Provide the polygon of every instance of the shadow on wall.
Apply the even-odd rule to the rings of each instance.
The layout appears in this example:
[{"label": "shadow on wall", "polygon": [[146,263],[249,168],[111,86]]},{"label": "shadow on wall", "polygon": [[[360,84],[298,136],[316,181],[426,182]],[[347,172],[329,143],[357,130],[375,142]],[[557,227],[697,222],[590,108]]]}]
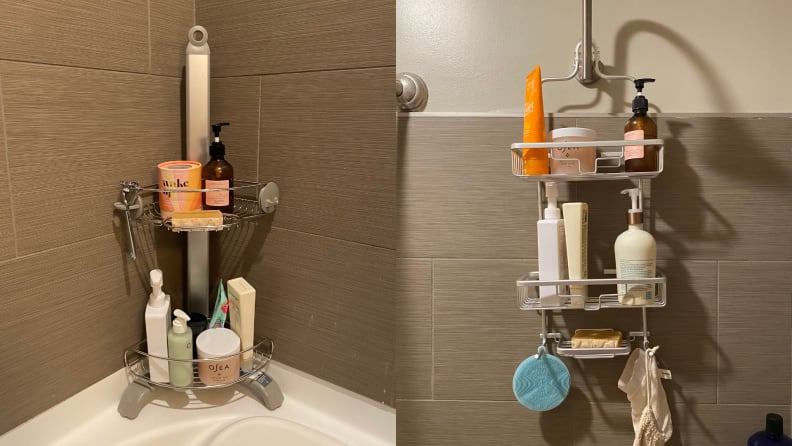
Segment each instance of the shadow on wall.
[{"label": "shadow on wall", "polygon": [[[258,259],[265,242],[271,231],[275,213],[264,215],[256,219],[244,221],[237,225],[213,235],[210,239],[210,275],[215,281],[220,279],[225,280],[245,276],[249,273],[251,265]],[[212,290],[216,290],[217,282],[210,283]],[[210,293],[210,299],[214,294]]]},{"label": "shadow on wall", "polygon": [[[125,213],[116,211],[112,220],[113,230],[119,252],[123,253],[124,266],[128,266],[130,262],[134,265],[135,277],[131,277],[125,273],[124,281],[127,295],[131,293],[133,281],[138,281],[143,289],[150,290],[150,279],[149,274],[152,269],[159,269],[163,270],[164,289],[171,297],[171,308],[183,308],[183,248],[184,244],[179,235],[158,227],[137,221],[132,223],[132,231],[136,255],[134,260],[129,256],[130,245]],[[139,296],[141,305],[145,305],[148,295]]]},{"label": "shadow on wall", "polygon": [[[716,101],[715,107],[723,112],[736,112],[718,73],[711,65],[706,62],[705,54],[699,50],[674,30],[662,24],[647,20],[634,20],[625,23],[615,35],[615,51],[613,65],[605,65],[600,60],[600,69],[604,74],[623,75],[627,70],[627,48],[632,36],[641,33],[647,33],[657,35],[672,44],[694,64],[711,89],[711,96]],[[631,109],[631,101],[634,95],[632,86],[624,81],[607,82],[602,80],[584,87],[597,89],[595,98],[587,104],[568,105],[560,108],[558,112],[570,112],[576,110],[588,110],[598,104],[603,97],[603,93],[611,98],[611,112],[616,113],[622,113]],[[656,113],[663,111],[654,104],[650,104],[650,108]],[[644,73],[639,76],[649,75]],[[627,96],[626,91],[631,92]]]}]

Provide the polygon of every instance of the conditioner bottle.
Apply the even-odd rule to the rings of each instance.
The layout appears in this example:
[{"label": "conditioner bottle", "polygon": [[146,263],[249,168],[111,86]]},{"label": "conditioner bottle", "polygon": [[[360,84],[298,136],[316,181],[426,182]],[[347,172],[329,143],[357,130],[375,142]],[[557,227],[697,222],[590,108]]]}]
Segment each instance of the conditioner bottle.
[{"label": "conditioner bottle", "polygon": [[172,328],[168,333],[169,368],[170,382],[173,386],[182,387],[190,386],[193,382],[193,339],[191,330],[188,325],[190,317],[180,309],[174,311],[175,319],[172,324]]},{"label": "conditioner bottle", "polygon": [[[645,83],[656,81],[648,77],[634,80],[637,93],[632,102],[632,109],[634,114],[626,124],[624,130],[624,140],[640,140],[657,138],[657,127],[655,121],[647,115],[649,104],[647,99],[642,92]],[[655,145],[645,146],[641,145],[629,146],[624,146],[625,171],[630,172],[649,172],[658,170],[659,147]]]},{"label": "conditioner bottle", "polygon": [[151,382],[165,383],[169,382],[168,358],[167,338],[169,329],[171,325],[170,312],[170,297],[163,292],[163,275],[161,270],[155,269],[150,271],[150,283],[152,290],[145,312],[145,322],[147,349],[149,355],[148,362]]},{"label": "conditioner bottle", "polygon": [[233,167],[225,159],[225,146],[220,138],[220,134],[222,126],[231,125],[228,123],[220,123],[212,125],[214,140],[210,146],[210,153],[211,159],[203,168],[202,173],[204,189],[222,189],[217,191],[208,191],[204,193],[203,210],[218,210],[224,213],[233,213],[234,207],[234,195],[233,191],[234,179],[234,174]]},{"label": "conditioner bottle", "polygon": [[[656,243],[654,237],[648,232],[643,229],[643,211],[641,207],[641,191],[637,188],[623,190],[621,194],[629,194],[632,205],[627,214],[628,226],[627,230],[620,234],[616,240],[614,245],[617,279],[632,279],[651,278],[655,277],[656,267]],[[646,305],[652,303],[654,299],[654,284],[631,284],[627,285],[619,284],[618,289],[618,301],[624,305]]]},{"label": "conditioner bottle", "polygon": [[[557,204],[557,185],[553,182],[546,182],[545,187],[547,205],[542,219],[537,221],[537,235],[539,280],[559,280],[566,279],[566,257],[564,221],[561,217],[561,212]],[[540,305],[544,307],[558,307],[564,303],[560,294],[564,294],[560,286],[539,286],[539,297]]]}]

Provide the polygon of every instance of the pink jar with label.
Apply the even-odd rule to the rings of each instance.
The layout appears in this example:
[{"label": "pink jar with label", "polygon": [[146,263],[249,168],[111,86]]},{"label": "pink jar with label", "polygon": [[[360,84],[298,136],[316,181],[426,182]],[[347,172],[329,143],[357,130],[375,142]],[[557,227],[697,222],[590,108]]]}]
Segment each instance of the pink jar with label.
[{"label": "pink jar with label", "polygon": [[[596,146],[589,146],[585,147],[571,147],[551,148],[550,170],[551,174],[564,174],[575,175],[583,173],[591,173],[595,172],[595,168],[597,153]],[[596,131],[587,128],[569,127],[556,129],[551,131],[549,136],[550,142],[576,142],[595,141],[597,136]]]}]

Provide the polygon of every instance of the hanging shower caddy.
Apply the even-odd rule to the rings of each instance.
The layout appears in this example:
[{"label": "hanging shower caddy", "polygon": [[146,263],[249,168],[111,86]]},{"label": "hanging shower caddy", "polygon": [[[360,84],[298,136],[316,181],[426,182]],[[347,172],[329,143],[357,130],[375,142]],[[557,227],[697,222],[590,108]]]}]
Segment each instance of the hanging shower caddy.
[{"label": "hanging shower caddy", "polygon": [[[664,307],[666,303],[666,277],[658,270],[655,278],[625,279],[608,278],[573,280],[538,280],[538,272],[531,272],[519,278],[516,282],[519,309],[540,311],[542,320],[542,331],[540,335],[543,345],[549,340],[555,341],[557,355],[584,359],[591,358],[610,358],[631,353],[631,341],[641,337],[644,349],[649,348],[649,335],[646,312],[648,308]],[[629,180],[636,182],[639,189],[643,192],[644,182],[656,177],[663,171],[664,148],[662,139],[568,142],[515,143],[511,145],[513,175],[522,178],[536,180],[538,215],[542,215],[543,194],[544,183],[549,181],[562,182]],[[547,311],[560,310],[575,310],[594,311],[611,308],[640,308],[642,313],[642,331],[631,331],[618,348],[571,348],[571,341],[563,339],[562,333],[547,333]],[[552,148],[593,147],[598,147],[599,156],[595,161],[595,171],[569,174],[524,175],[522,149],[548,149],[548,160],[554,160]],[[607,75],[600,70],[599,50],[592,43],[592,0],[582,0],[582,38],[575,48],[572,71],[564,77],[545,77],[541,83],[567,81],[576,78],[583,85],[594,83],[597,79],[635,81],[636,77],[625,75]],[[654,300],[647,305],[625,305],[620,303],[616,292],[590,296],[572,295],[565,291],[572,285],[601,286],[615,287],[622,284],[641,284],[652,285],[655,289]],[[656,171],[644,172],[626,172],[622,170],[624,163],[624,146],[654,146],[658,148],[658,167]],[[540,286],[555,286],[562,300],[560,306],[542,306],[538,299]],[[605,270],[602,275],[615,277],[615,270]]]},{"label": "hanging shower caddy", "polygon": [[[549,340],[555,341],[557,354],[581,359],[608,358],[629,354],[631,350],[631,341],[639,337],[643,337],[643,346],[648,347],[649,334],[646,315],[647,308],[657,308],[666,306],[666,278],[661,271],[657,271],[657,277],[634,279],[599,278],[595,279],[561,280],[539,280],[539,272],[531,272],[520,277],[516,282],[519,309],[541,311],[542,331],[541,335],[543,345]],[[549,181],[562,182],[622,180],[635,180],[640,190],[644,189],[643,182],[659,176],[663,169],[663,140],[659,139],[646,140],[545,143],[516,143],[511,145],[513,174],[520,178],[536,180],[538,216],[542,214],[544,183]],[[618,347],[610,348],[572,348],[570,340],[564,340],[561,333],[548,333],[546,329],[547,311],[560,310],[574,310],[595,311],[610,308],[640,308],[642,312],[643,331],[631,331]],[[548,150],[548,157],[552,160],[552,149],[563,147],[599,147],[601,156],[596,159],[594,173],[564,174],[523,175],[522,149],[528,148]],[[652,285],[655,289],[653,301],[646,305],[626,305],[619,302],[619,294],[611,292],[585,296],[568,293],[571,285],[585,285],[588,290],[595,286],[615,287],[630,284]],[[626,172],[618,170],[623,166],[624,154],[623,147],[628,145],[654,145],[659,147],[658,170],[649,172]],[[542,306],[539,299],[539,286],[555,286],[561,299],[561,304],[557,306]],[[606,276],[615,276],[615,269],[606,269],[602,274]]]}]

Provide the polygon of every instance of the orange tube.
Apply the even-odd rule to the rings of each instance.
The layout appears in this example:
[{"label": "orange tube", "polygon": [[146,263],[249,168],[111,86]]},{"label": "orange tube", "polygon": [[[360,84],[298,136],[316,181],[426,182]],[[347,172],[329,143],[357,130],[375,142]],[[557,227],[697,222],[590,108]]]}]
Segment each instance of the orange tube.
[{"label": "orange tube", "polygon": [[[524,143],[542,142],[546,141],[540,66],[538,64],[535,69],[527,75],[526,80],[523,141]],[[540,175],[549,173],[548,157],[548,153],[547,149],[523,149],[522,153],[523,163],[523,175]]]}]

